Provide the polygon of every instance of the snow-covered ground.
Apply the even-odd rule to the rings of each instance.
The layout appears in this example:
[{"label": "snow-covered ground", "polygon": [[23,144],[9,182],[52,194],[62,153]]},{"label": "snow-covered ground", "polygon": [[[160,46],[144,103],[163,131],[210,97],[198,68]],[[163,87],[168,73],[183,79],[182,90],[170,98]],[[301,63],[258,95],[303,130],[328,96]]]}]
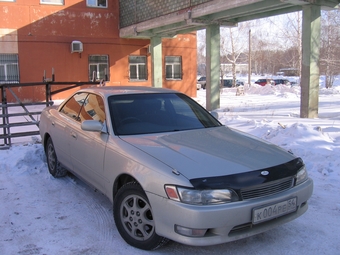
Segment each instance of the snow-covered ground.
[{"label": "snow-covered ground", "polygon": [[[315,119],[299,119],[300,91],[299,87],[271,86],[262,87],[254,85],[246,89],[244,96],[235,96],[235,89],[224,89],[221,93],[221,107],[217,110],[221,123],[262,138],[293,152],[305,161],[310,176],[314,181],[314,193],[309,202],[309,208],[306,213],[294,221],[262,234],[245,239],[225,244],[205,247],[192,247],[172,242],[160,249],[152,252],[141,251],[126,244],[119,235],[112,218],[112,205],[103,195],[90,188],[81,181],[71,176],[60,179],[53,179],[48,172],[42,145],[36,142],[37,138],[26,138],[26,141],[15,144],[8,150],[0,150],[0,254],[21,254],[25,255],[38,254],[132,254],[136,255],[143,254],[237,254],[340,254],[340,102],[340,86],[336,86],[332,89],[324,89],[321,80],[319,118]],[[196,100],[205,106],[205,90],[199,90]]]}]

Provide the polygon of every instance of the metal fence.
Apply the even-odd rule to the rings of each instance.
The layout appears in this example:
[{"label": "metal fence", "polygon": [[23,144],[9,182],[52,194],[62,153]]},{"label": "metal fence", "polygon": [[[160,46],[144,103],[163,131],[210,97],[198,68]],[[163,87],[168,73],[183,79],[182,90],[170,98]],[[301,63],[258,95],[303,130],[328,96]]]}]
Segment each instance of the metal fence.
[{"label": "metal fence", "polygon": [[[53,105],[52,95],[84,85],[97,85],[101,82],[56,82],[53,81],[49,82],[23,83],[6,83],[0,84],[1,92],[0,117],[0,149],[7,149],[11,147],[12,143],[12,139],[22,137],[39,135],[39,119],[43,108],[48,106]],[[45,102],[24,102],[15,94],[14,87],[35,87],[38,86],[45,86]],[[8,102],[8,95],[10,93],[15,98],[16,102]],[[51,89],[56,86],[66,86],[65,88],[54,90]]]}]

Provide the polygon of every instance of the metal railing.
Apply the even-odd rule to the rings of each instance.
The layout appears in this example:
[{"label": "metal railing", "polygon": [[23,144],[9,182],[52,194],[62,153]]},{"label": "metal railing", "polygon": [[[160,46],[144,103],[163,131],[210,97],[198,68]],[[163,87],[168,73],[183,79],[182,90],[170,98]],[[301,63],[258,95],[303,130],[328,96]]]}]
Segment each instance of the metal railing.
[{"label": "metal railing", "polygon": [[[84,85],[98,85],[102,82],[54,82],[54,77],[52,77],[51,81],[38,82],[32,83],[6,83],[0,84],[1,92],[0,117],[0,149],[7,149],[11,147],[13,138],[39,135],[39,119],[43,108],[48,106],[53,105],[52,95]],[[15,93],[12,88],[17,87],[36,87],[38,86],[45,86],[45,102],[23,102]],[[8,92],[12,95],[17,102],[8,102]],[[67,87],[53,91],[51,90],[53,86],[67,86]],[[41,106],[41,109],[37,110],[36,106]],[[17,111],[21,109],[21,113]],[[19,132],[16,130],[19,129]]]}]

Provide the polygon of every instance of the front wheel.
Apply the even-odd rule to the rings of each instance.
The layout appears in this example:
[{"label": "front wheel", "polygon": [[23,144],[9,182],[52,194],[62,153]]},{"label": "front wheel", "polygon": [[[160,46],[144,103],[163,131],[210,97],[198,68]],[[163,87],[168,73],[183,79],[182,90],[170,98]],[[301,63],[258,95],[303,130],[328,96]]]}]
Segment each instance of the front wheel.
[{"label": "front wheel", "polygon": [[153,250],[160,247],[169,241],[167,239],[157,235],[155,231],[155,223],[153,219],[152,209],[144,191],[139,184],[135,182],[131,182],[124,185],[118,192],[114,201],[114,219],[118,230],[123,239],[129,244],[137,248],[145,250]]}]

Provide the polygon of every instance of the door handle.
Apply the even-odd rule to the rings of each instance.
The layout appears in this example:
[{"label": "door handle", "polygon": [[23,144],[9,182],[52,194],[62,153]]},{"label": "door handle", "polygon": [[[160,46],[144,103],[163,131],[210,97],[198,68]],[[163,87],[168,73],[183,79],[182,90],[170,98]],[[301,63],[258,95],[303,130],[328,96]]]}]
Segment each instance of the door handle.
[{"label": "door handle", "polygon": [[71,132],[71,136],[76,139],[77,139],[77,134],[73,132]]}]

